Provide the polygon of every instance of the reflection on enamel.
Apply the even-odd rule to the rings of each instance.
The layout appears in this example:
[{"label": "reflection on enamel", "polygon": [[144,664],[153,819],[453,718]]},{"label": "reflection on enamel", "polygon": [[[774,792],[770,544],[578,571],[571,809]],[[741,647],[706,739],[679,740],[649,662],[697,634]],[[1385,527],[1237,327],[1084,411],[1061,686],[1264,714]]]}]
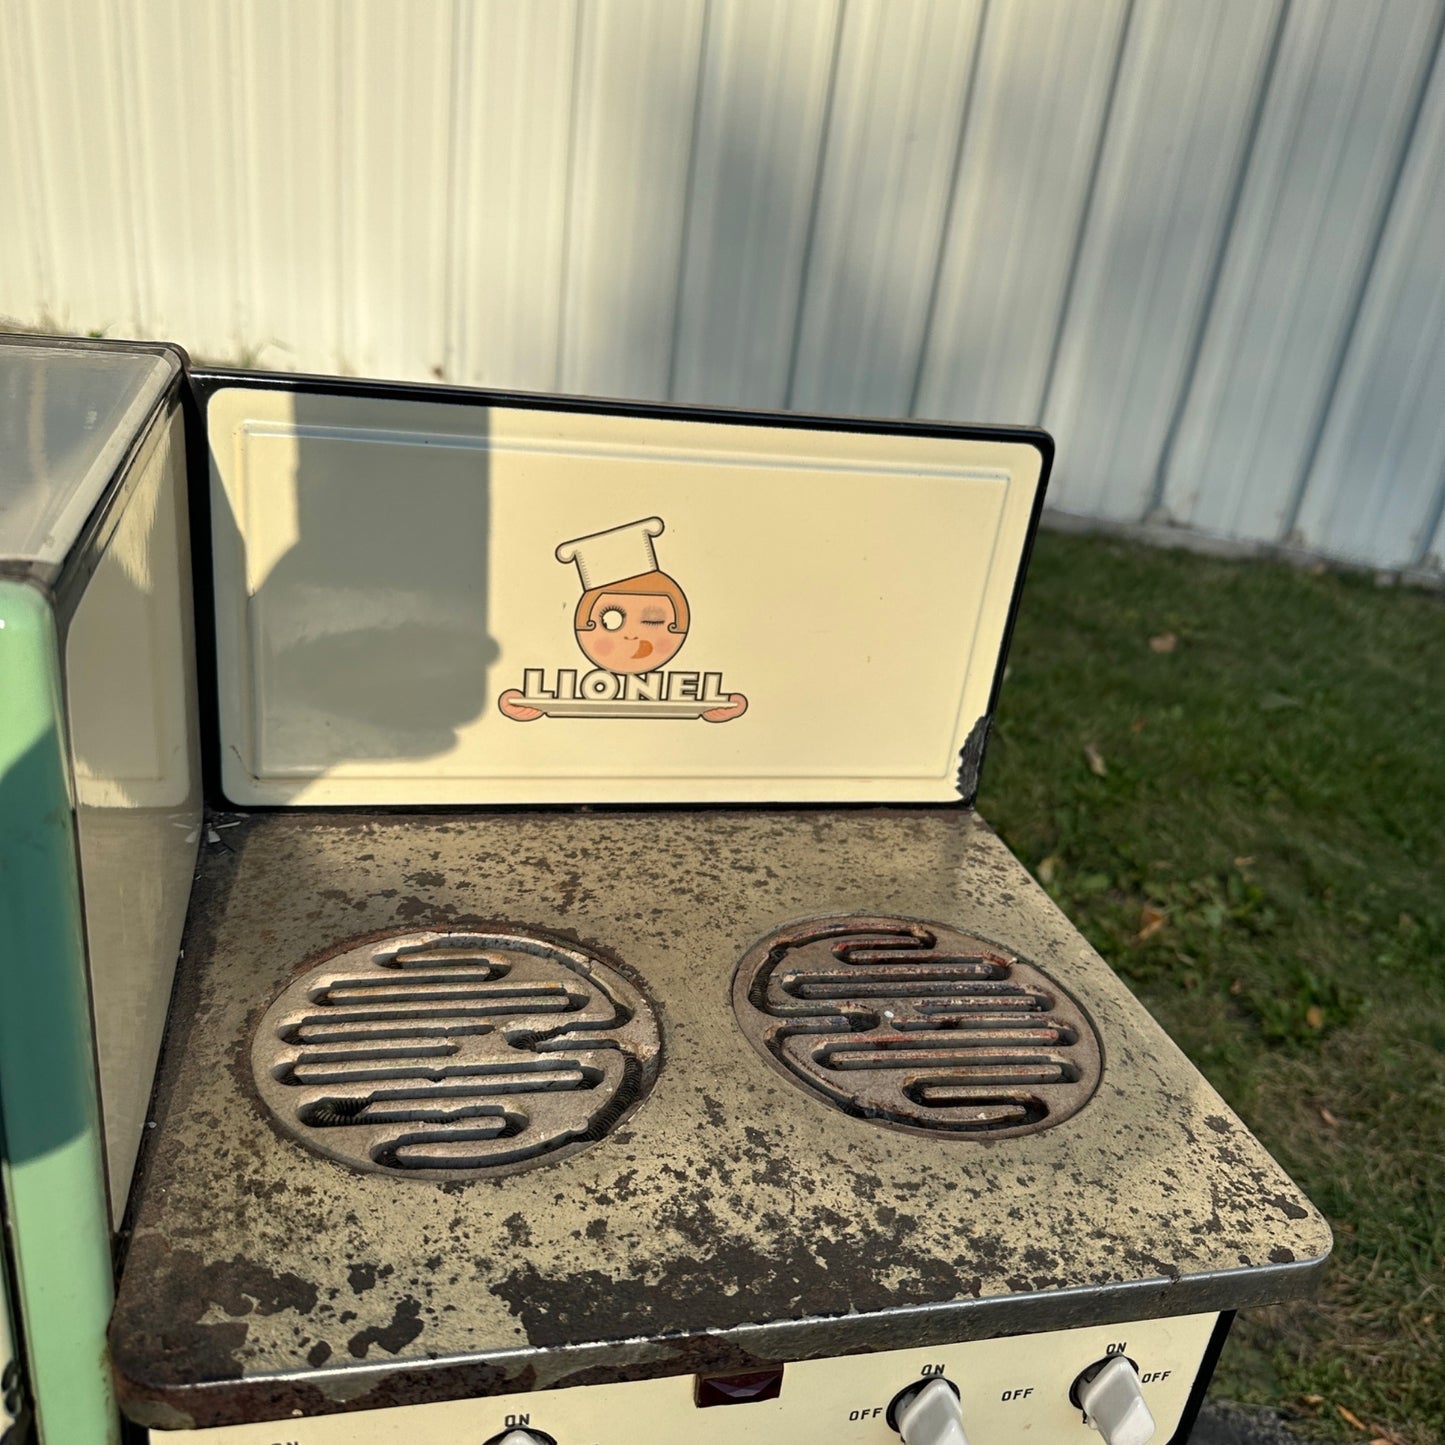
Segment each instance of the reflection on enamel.
[{"label": "reflection on enamel", "polygon": [[122,502],[119,523],[76,607],[65,641],[66,688],[77,807],[77,827],[113,1219],[123,1210],[142,1124],[185,914],[201,819],[196,704],[181,426],[175,417],[163,425],[138,462],[136,486]]}]

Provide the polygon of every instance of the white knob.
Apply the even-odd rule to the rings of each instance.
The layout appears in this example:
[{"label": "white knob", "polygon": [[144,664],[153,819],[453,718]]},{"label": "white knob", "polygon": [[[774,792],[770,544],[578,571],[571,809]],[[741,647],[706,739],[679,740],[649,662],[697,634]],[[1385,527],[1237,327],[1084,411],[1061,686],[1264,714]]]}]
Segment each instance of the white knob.
[{"label": "white knob", "polygon": [[1147,1445],[1154,1437],[1155,1423],[1144,1399],[1138,1373],[1128,1359],[1121,1355],[1111,1358],[1088,1382],[1078,1386],[1077,1396],[1088,1422],[1101,1433],[1108,1445]]},{"label": "white knob", "polygon": [[542,1445],[542,1437],[524,1429],[515,1429],[510,1431],[499,1440],[496,1445]]},{"label": "white knob", "polygon": [[959,1398],[942,1378],[935,1378],[923,1387],[897,1414],[898,1429],[905,1445],[969,1445],[962,1426]]}]

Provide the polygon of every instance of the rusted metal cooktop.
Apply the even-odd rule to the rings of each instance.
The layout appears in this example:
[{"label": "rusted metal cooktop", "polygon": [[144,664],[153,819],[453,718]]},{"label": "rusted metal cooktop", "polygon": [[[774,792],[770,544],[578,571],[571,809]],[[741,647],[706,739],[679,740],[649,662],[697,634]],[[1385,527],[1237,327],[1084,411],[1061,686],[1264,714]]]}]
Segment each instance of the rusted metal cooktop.
[{"label": "rusted metal cooktop", "polygon": [[[953,810],[403,816],[283,813],[219,820],[197,886],[110,1340],[122,1399],[131,1418],[158,1426],[205,1425],[751,1365],[1145,1317],[1236,1308],[1306,1290],[1330,1243],[1325,1223],[980,819]],[[407,971],[494,1013],[485,1028],[421,1040],[430,1062],[379,1061],[412,1079],[368,1090],[355,1054],[401,1046],[355,1012],[372,988],[416,1013],[394,984]],[[399,1109],[424,1137],[439,1119],[461,1122],[450,1162],[429,1144],[403,1158],[389,1130]],[[517,1070],[591,1102],[576,1115],[524,1088],[507,1103]],[[444,1084],[440,1100],[405,1098],[428,1081]],[[303,1115],[330,1145],[302,1144]],[[583,1026],[564,1039],[555,1010]]]}]

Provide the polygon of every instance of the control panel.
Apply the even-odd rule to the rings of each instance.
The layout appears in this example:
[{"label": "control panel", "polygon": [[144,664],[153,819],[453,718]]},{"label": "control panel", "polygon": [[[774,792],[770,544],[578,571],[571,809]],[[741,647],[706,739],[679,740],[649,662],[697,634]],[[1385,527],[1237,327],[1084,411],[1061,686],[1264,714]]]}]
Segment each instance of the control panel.
[{"label": "control panel", "polygon": [[1169,1445],[1177,1429],[1218,1318],[1206,1314],[786,1364],[723,1376],[680,1376],[224,1427],[190,1432],[151,1432],[152,1445],[614,1445],[656,1440],[676,1445],[914,1445],[1014,1445],[1025,1439],[1044,1445]]}]

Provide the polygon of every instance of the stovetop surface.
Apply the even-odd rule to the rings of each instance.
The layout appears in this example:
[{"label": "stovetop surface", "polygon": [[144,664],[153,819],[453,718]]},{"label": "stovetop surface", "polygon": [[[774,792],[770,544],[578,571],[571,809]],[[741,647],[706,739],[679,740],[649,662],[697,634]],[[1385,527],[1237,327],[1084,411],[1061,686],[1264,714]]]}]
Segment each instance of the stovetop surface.
[{"label": "stovetop surface", "polygon": [[[201,1425],[695,1371],[1142,1317],[1238,1308],[1303,1292],[1331,1246],[1328,1226],[980,819],[963,809],[925,811],[559,813],[476,816],[281,813],[217,819],[198,877],[110,1342],[126,1413],[148,1425]],[[394,929],[457,928],[479,920],[542,930],[618,962],[647,988],[659,1014],[664,1056],[653,1090],[617,1129],[589,1147],[504,1178],[444,1181],[358,1172],[300,1146],[274,1125],[252,1082],[250,1036],[266,1008],[308,958],[349,938]],[[885,914],[947,923],[1003,945],[1040,966],[1086,1009],[1102,1044],[1102,1082],[1085,1107],[1044,1132],[986,1142],[915,1134],[851,1117],[797,1085],[760,1055],[736,1023],[730,993],[737,960],[782,923],[834,913]]]}]

